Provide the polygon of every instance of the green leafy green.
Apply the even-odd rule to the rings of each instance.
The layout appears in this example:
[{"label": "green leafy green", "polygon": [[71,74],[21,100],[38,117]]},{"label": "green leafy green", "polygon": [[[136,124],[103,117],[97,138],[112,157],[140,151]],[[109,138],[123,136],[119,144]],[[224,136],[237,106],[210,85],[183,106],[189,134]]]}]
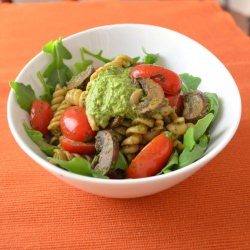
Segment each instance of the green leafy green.
[{"label": "green leafy green", "polygon": [[[75,64],[75,66],[77,70],[77,72],[80,72],[87,68],[87,66],[88,66],[93,63],[93,61],[88,59],[85,59],[84,54],[86,54],[95,58],[102,62],[107,63],[113,60],[115,58],[109,58],[103,57],[103,50],[101,50],[97,53],[94,53],[83,47],[80,49],[82,58],[82,62],[80,63]],[[144,46],[142,49],[145,54],[145,55],[142,61],[143,63],[152,64],[156,63],[157,62],[159,58],[159,54],[158,53],[156,54],[149,53],[145,50]],[[133,58],[133,62],[136,63],[140,60],[140,56]]]},{"label": "green leafy green", "polygon": [[188,128],[184,135],[183,140],[184,148],[185,148],[190,151],[192,150],[196,143],[195,139],[194,138],[194,127],[189,127],[191,128]]},{"label": "green leafy green", "polygon": [[36,100],[37,99],[35,95],[34,91],[30,85],[24,85],[23,83],[15,82],[10,82],[10,86],[11,86],[15,93],[16,100],[20,107],[25,110],[25,111],[30,112],[32,102]]},{"label": "green leafy green", "polygon": [[52,145],[51,145],[46,142],[43,137],[42,133],[36,130],[30,129],[25,121],[23,124],[23,125],[26,132],[32,141],[40,147],[41,151],[45,153],[46,155],[51,156],[53,155],[53,150],[59,147]]},{"label": "green leafy green", "polygon": [[38,71],[37,74],[38,79],[39,79],[42,84],[44,89],[44,94],[38,98],[40,98],[40,99],[45,101],[49,103],[50,103],[52,98],[51,91],[52,87],[51,86],[47,84],[42,75],[40,71]]},{"label": "green leafy green", "polygon": [[125,171],[127,169],[128,165],[128,164],[124,156],[121,152],[119,152],[118,159],[116,163],[116,164],[113,169],[115,170],[117,169],[121,169]]},{"label": "green leafy green", "polygon": [[81,50],[81,52],[91,56],[105,63],[107,63],[113,60],[113,58],[109,59],[111,58],[106,58],[102,56],[103,52],[103,50],[101,50],[97,53],[96,54],[91,52],[92,51],[87,50],[86,48],[82,47]]},{"label": "green leafy green", "polygon": [[50,162],[60,166],[62,168],[69,171],[70,172],[86,176],[94,177],[99,178],[107,178],[107,177],[102,175],[91,168],[91,166],[90,162],[83,158],[79,157],[75,157],[71,160],[70,161],[60,160],[55,158],[49,157],[51,158],[48,158]]},{"label": "green leafy green", "polygon": [[135,57],[133,59],[133,63],[137,63],[140,59],[140,56]]},{"label": "green leafy green", "polygon": [[191,151],[190,151],[186,148],[183,150],[179,157],[179,168],[182,168],[192,163],[201,158],[207,148],[209,140],[209,137],[205,134],[201,136],[201,137],[198,144],[195,144],[195,145]]},{"label": "green leafy green", "polygon": [[158,53],[156,54],[149,53],[146,51],[144,47],[142,47],[142,51],[145,53],[145,57],[143,59],[143,63],[152,64],[156,63],[157,62],[159,58],[159,54]]},{"label": "green leafy green", "polygon": [[180,155],[179,158],[179,166],[180,168],[192,163],[200,158],[201,158],[207,147],[208,142],[209,138],[209,135],[206,135],[208,129],[214,117],[213,113],[208,113],[206,116],[199,120],[198,121],[193,127],[188,128],[185,134],[184,135],[183,141],[184,145],[184,149]]},{"label": "green leafy green", "polygon": [[57,39],[59,40],[51,41],[48,43],[43,47],[43,51],[51,55],[52,59],[52,61],[47,67],[43,73],[43,77],[47,78],[46,79],[46,83],[52,86],[53,90],[55,87],[57,83],[61,84],[62,86],[66,85],[66,82],[71,78],[73,74],[71,70],[68,66],[64,64],[64,59],[68,60],[72,58],[71,54],[68,50],[63,44],[62,42],[62,38]]},{"label": "green leafy green", "polygon": [[184,95],[191,91],[196,90],[197,90],[199,85],[200,85],[201,81],[201,78],[197,77],[195,77],[187,73],[184,73],[179,75],[182,81],[182,85],[181,88]]},{"label": "green leafy green", "polygon": [[84,51],[81,47],[80,52],[82,61],[80,62],[75,63],[74,66],[76,70],[77,75],[78,74],[87,69],[88,66],[93,64],[93,60],[87,59],[86,60],[84,53]]},{"label": "green leafy green", "polygon": [[171,156],[166,166],[161,170],[160,174],[165,174],[171,172],[172,172],[172,168],[178,166],[179,160],[178,152],[175,150]]},{"label": "green leafy green", "polygon": [[219,103],[219,99],[217,95],[218,94],[205,92],[205,94],[208,98],[210,105],[210,107],[209,112],[214,114],[214,117],[216,117],[218,113],[220,104]]},{"label": "green leafy green", "polygon": [[194,140],[197,141],[198,141],[200,137],[204,134],[205,134],[205,133],[213,120],[214,116],[212,113],[208,113],[206,116],[199,120],[198,121],[194,126]]}]

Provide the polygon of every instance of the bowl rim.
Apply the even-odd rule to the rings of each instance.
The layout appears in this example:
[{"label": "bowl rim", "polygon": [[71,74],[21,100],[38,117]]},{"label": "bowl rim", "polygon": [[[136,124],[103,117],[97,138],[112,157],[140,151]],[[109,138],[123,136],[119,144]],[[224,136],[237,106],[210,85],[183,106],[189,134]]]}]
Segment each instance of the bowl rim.
[{"label": "bowl rim", "polygon": [[[120,24],[115,24],[99,26],[81,31],[65,37],[62,41],[65,42],[72,39],[76,36],[86,33],[95,31],[95,30],[116,28],[127,27],[133,28],[137,27],[152,28],[170,32],[175,34],[180,37],[187,39],[206,50],[213,58],[215,60],[220,63],[229,74],[233,81],[236,92],[235,91],[235,96],[238,102],[239,110],[238,116],[234,117],[233,123],[232,123],[228,132],[228,136],[222,140],[214,147],[212,151],[206,154],[201,158],[189,165],[177,170],[171,172],[167,174],[157,175],[144,178],[130,179],[104,179],[85,176],[70,172],[59,167],[54,165],[38,155],[33,151],[23,142],[18,133],[16,129],[12,120],[11,112],[11,108],[14,103],[18,105],[15,100],[14,93],[13,89],[10,90],[7,103],[7,119],[9,127],[14,138],[17,143],[24,152],[38,164],[50,172],[55,173],[61,176],[65,176],[78,181],[82,181],[99,184],[107,184],[105,185],[113,184],[120,185],[138,183],[149,182],[153,182],[159,180],[167,179],[174,176],[182,175],[183,173],[187,173],[191,170],[195,170],[200,168],[211,160],[223,150],[228,144],[231,140],[235,134],[239,125],[241,118],[242,108],[242,104],[239,90],[235,81],[232,75],[221,61],[211,52],[205,47],[191,38],[185,35],[174,30],[159,26],[147,24],[135,23],[124,23]],[[45,54],[42,50],[39,53],[29,60],[16,77],[15,81],[17,81],[29,66],[32,65],[35,60]]]}]

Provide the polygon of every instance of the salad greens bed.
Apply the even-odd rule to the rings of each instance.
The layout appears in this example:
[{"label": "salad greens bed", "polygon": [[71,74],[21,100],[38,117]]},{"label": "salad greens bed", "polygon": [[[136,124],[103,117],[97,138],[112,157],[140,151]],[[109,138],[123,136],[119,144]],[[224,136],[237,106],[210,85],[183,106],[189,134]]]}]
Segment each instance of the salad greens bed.
[{"label": "salad greens bed", "polygon": [[[104,58],[102,49],[97,53],[92,52],[83,47],[79,51],[82,60],[74,63],[71,68],[65,64],[65,61],[72,59],[72,55],[68,49],[63,45],[62,38],[57,39],[59,40],[51,41],[44,46],[43,50],[51,60],[43,72],[37,72],[37,76],[43,86],[44,94],[38,97],[32,88],[30,84],[12,81],[10,84],[15,93],[16,100],[20,107],[29,113],[33,101],[40,99],[50,103],[57,83],[61,83],[61,86],[66,86],[68,81],[74,76],[87,69],[89,65],[93,64],[92,57],[104,63],[110,62],[114,58]],[[170,159],[164,168],[157,174],[165,174],[184,167],[196,161],[202,157],[208,146],[210,136],[209,129],[217,114],[219,109],[219,97],[214,93],[205,93],[209,101],[210,106],[208,114],[197,122],[194,126],[188,128],[183,137],[184,150],[179,154],[175,149]],[[24,129],[32,141],[49,157],[50,161],[64,169],[77,174],[100,178],[109,178],[91,168],[91,163],[87,160],[83,158],[74,158],[70,161],[66,161],[53,158],[53,150],[59,147],[48,143],[42,133],[32,128],[24,120],[23,125]],[[198,88],[201,83],[201,78],[193,76],[187,73],[179,74],[182,81],[181,91],[184,95]],[[133,62],[140,62],[149,64],[153,64],[157,62],[159,58],[159,54],[148,53],[143,47],[144,58],[138,57],[133,58]],[[129,166],[121,151],[114,169],[119,168],[125,170]]]}]

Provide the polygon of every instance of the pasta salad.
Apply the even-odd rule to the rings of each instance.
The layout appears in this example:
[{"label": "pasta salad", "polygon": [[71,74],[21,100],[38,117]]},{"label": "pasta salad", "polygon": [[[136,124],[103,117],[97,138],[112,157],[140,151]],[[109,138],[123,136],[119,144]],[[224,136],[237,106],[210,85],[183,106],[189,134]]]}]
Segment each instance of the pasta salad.
[{"label": "pasta salad", "polygon": [[[11,82],[10,84],[14,91],[18,105],[29,113],[30,124],[23,123],[24,128],[31,140],[35,142],[46,155],[51,163],[70,172],[91,177],[116,179],[141,178],[164,174],[180,169],[196,161],[202,157],[208,146],[210,137],[209,130],[218,112],[219,106],[219,97],[214,93],[203,92],[198,89],[202,79],[185,73],[179,75],[166,67],[157,64],[159,55],[148,53],[143,47],[144,57],[132,58],[128,55],[121,54],[111,59],[103,57],[102,49],[96,54],[84,48],[80,48],[82,61],[74,64],[71,68],[63,62],[72,58],[70,51],[66,48],[61,38],[44,45],[43,50],[52,60],[43,72],[38,72],[37,75],[44,89],[44,95],[37,97],[29,83]],[[102,66],[94,69],[92,57],[104,63]]]}]

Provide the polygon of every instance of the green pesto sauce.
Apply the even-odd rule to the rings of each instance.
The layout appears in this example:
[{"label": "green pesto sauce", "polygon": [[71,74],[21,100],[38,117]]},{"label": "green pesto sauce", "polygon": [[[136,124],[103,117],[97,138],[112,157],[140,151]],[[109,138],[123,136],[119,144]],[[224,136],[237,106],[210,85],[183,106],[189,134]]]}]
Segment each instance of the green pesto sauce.
[{"label": "green pesto sauce", "polygon": [[108,124],[110,119],[113,117],[121,116],[126,118],[135,119],[136,114],[130,104],[130,97],[136,88],[132,83],[129,75],[131,68],[114,67],[110,67],[103,72],[93,81],[88,93],[86,100],[86,109],[87,113],[93,115],[98,126],[105,128]]}]

